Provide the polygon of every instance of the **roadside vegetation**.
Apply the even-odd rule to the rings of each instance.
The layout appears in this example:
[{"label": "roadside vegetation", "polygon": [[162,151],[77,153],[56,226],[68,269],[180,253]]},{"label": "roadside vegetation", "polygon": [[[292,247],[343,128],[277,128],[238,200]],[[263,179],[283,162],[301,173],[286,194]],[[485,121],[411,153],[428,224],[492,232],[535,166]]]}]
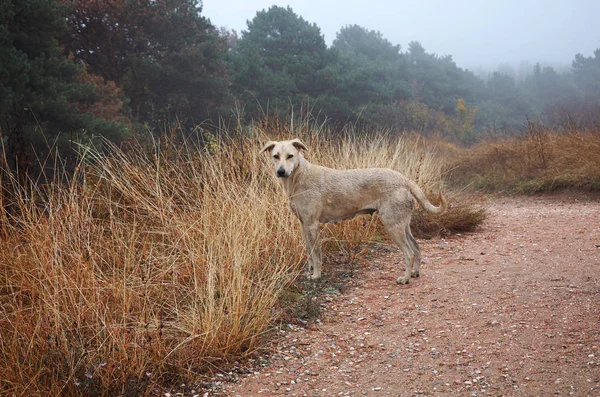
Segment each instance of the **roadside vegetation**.
[{"label": "roadside vegetation", "polygon": [[486,192],[501,192],[513,194],[529,194],[568,189],[600,192],[600,129],[596,127],[581,129],[554,129],[530,123],[525,135],[484,140],[469,148],[456,149],[452,155],[454,159],[451,168],[450,179],[455,186],[469,186],[473,189]]},{"label": "roadside vegetation", "polygon": [[[444,215],[432,215],[416,209],[412,228],[420,238],[455,232],[473,231],[485,220],[486,210],[480,191],[530,193],[567,187],[598,190],[600,141],[597,130],[557,132],[531,125],[528,136],[486,141],[469,148],[415,134],[396,135],[388,131],[360,131],[355,124],[335,132],[309,118],[286,124],[269,120],[213,134],[199,128],[197,136],[187,137],[175,128],[149,144],[134,141],[121,147],[108,143],[101,149],[80,145],[80,160],[73,171],[55,172],[52,180],[23,182],[17,173],[2,168],[2,193],[0,197],[0,376],[3,394],[146,395],[179,382],[186,382],[262,350],[278,320],[290,315],[289,308],[302,300],[308,304],[318,289],[294,286],[306,259],[299,227],[273,174],[268,157],[257,155],[265,140],[300,137],[310,149],[306,156],[315,163],[341,168],[382,166],[396,169],[419,183],[434,203],[440,190],[449,196],[450,208]],[[326,225],[323,231],[325,253],[341,253],[350,261],[363,254],[369,243],[385,243],[387,238],[376,216],[364,216],[336,225]]]},{"label": "roadside vegetation", "polygon": [[[21,183],[17,175],[2,169],[0,264],[0,386],[3,393],[22,394],[143,395],[166,385],[187,380],[251,354],[261,347],[280,314],[279,298],[300,273],[306,257],[298,223],[287,207],[287,199],[276,182],[267,157],[257,155],[264,140],[294,135],[302,138],[311,150],[307,155],[313,162],[343,168],[373,166],[392,167],[415,179],[434,199],[443,187],[444,160],[415,137],[405,138],[383,133],[362,135],[351,127],[341,136],[308,121],[284,127],[270,123],[257,124],[216,137],[207,134],[199,140],[162,137],[146,148],[135,143],[122,148],[109,144],[104,150],[81,146],[81,159],[73,172],[55,172],[54,180],[44,183]],[[327,250],[350,250],[375,239],[385,238],[376,217],[360,217],[353,221],[325,228],[324,235]],[[433,221],[438,233],[469,221],[474,228],[481,219],[456,219],[451,216]],[[427,216],[417,216],[421,223],[428,223]],[[192,142],[204,141],[202,147]]]}]

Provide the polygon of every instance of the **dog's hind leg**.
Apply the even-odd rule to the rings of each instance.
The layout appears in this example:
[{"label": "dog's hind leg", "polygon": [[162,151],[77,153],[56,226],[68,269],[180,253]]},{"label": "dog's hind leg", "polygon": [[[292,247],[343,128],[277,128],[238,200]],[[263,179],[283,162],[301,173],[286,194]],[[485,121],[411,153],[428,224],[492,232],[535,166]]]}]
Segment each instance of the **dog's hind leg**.
[{"label": "dog's hind leg", "polygon": [[380,216],[385,227],[392,241],[398,246],[405,256],[406,267],[404,275],[397,279],[397,283],[401,284],[405,284],[409,283],[412,273],[412,269],[415,259],[415,255],[408,241],[405,222],[398,222],[393,219],[386,219],[383,213],[380,212]]},{"label": "dog's hind leg", "polygon": [[412,234],[410,227],[410,223],[408,223],[405,229],[405,233],[407,237],[407,240],[412,251],[414,255],[414,260],[412,272],[412,278],[416,278],[420,276],[421,254],[419,245]]},{"label": "dog's hind leg", "polygon": [[404,276],[397,279],[397,283],[402,284],[408,284],[410,280],[412,273],[412,268],[414,264],[415,260],[415,256],[408,242],[404,226],[400,226],[398,227],[394,227],[386,228],[391,238],[398,246],[403,253],[404,253],[406,266]]}]

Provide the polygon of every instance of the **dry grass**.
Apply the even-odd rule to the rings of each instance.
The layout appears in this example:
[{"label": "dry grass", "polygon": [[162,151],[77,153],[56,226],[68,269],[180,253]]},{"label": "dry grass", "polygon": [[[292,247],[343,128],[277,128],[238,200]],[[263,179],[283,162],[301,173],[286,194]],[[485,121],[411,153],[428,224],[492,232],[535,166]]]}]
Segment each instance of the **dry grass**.
[{"label": "dry grass", "polygon": [[[385,137],[328,139],[328,131],[307,124],[274,131],[268,124],[237,131],[234,139],[210,139],[204,150],[167,140],[156,142],[152,151],[133,148],[123,151],[113,147],[105,154],[89,150],[73,176],[26,191],[17,186],[14,175],[4,173],[3,188],[17,193],[0,207],[0,393],[12,395],[142,395],[168,384],[189,378],[256,350],[273,323],[280,294],[295,278],[304,262],[304,248],[297,223],[288,208],[286,198],[274,180],[266,157],[257,157],[261,144],[268,138],[300,136],[312,150],[308,157],[316,163],[343,168],[377,166],[399,169],[433,194],[441,188],[443,160],[414,141]],[[328,248],[347,249],[377,236],[381,231],[375,220],[363,218],[327,229]]]},{"label": "dry grass", "polygon": [[430,214],[419,208],[416,212],[412,219],[411,226],[414,235],[423,238],[430,238],[439,235],[447,235],[453,233],[473,232],[487,218],[487,207],[485,197],[479,194],[461,192],[447,191],[447,199],[451,206],[448,211],[441,214]]},{"label": "dry grass", "polygon": [[[0,315],[0,376],[3,392],[18,394],[143,394],[147,386],[195,374],[225,359],[251,352],[270,325],[279,293],[295,276],[303,257],[301,241],[285,203],[252,155],[242,164],[236,160],[240,147],[209,154],[158,146],[152,155],[137,149],[126,154],[114,148],[110,156],[89,152],[87,169],[80,168],[67,185],[54,184],[32,194],[44,202],[42,206],[34,203],[31,192],[20,192],[11,219],[4,219],[4,236],[0,250],[0,281],[2,308]],[[245,140],[244,148],[256,154],[259,145]]]},{"label": "dry grass", "polygon": [[510,193],[532,193],[569,188],[600,191],[600,129],[580,131],[557,132],[534,125],[530,125],[526,136],[485,141],[459,153],[451,178],[458,184],[463,185],[471,184],[474,188],[486,191],[502,191]]}]

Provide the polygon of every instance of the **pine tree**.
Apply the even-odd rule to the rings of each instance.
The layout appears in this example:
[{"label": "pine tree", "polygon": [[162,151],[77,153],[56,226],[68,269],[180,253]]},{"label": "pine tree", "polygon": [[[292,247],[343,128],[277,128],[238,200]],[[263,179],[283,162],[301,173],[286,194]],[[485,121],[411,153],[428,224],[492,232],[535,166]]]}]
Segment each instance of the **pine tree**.
[{"label": "pine tree", "polygon": [[574,79],[577,86],[583,95],[583,99],[586,101],[598,104],[600,103],[600,47],[594,51],[593,56],[587,57],[581,54],[576,55],[572,65]]},{"label": "pine tree", "polygon": [[289,102],[298,107],[305,97],[314,98],[318,96],[322,85],[319,81],[318,71],[325,67],[326,53],[326,46],[319,28],[295,14],[291,8],[273,6],[266,11],[264,10],[258,12],[252,21],[248,21],[248,29],[242,32],[242,37],[238,40],[236,49],[232,55],[233,81],[236,93],[248,105],[257,104],[264,109],[268,106],[282,110],[287,110]]},{"label": "pine tree", "polygon": [[43,158],[53,145],[68,157],[74,154],[70,149],[73,139],[88,140],[94,135],[103,135],[117,140],[124,134],[124,127],[118,122],[99,119],[77,107],[95,102],[95,84],[81,82],[81,68],[71,60],[63,56],[57,39],[65,29],[66,8],[52,0],[1,0],[0,5],[0,105],[0,125],[10,167],[19,168],[22,178],[34,162],[34,157]]},{"label": "pine tree", "polygon": [[67,0],[73,7],[68,19],[68,34],[64,36],[62,42],[67,50],[77,60],[86,65],[89,71],[115,83],[129,99],[133,116],[139,121],[148,123],[153,127],[162,127],[164,123],[182,117],[199,122],[223,112],[228,103],[227,67],[225,61],[227,40],[219,36],[217,29],[201,13],[201,4],[196,0],[140,0],[134,1],[112,0]]}]

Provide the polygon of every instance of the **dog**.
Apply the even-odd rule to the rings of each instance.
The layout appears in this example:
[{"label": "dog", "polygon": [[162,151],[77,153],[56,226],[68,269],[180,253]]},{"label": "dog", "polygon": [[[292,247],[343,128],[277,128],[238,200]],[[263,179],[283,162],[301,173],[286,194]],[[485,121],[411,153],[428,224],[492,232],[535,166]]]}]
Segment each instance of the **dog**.
[{"label": "dog", "polygon": [[304,158],[302,151],[308,151],[307,147],[298,139],[284,141],[268,141],[259,153],[269,152],[272,158],[276,175],[289,199],[290,208],[300,221],[308,257],[307,277],[312,280],[320,279],[322,267],[320,232],[320,223],[335,223],[363,214],[372,214],[377,212],[386,230],[395,244],[404,252],[406,264],[405,274],[397,279],[398,284],[408,284],[411,277],[419,277],[421,257],[419,245],[413,236],[410,227],[411,216],[415,197],[426,211],[434,213],[441,213],[447,209],[447,202],[441,192],[439,196],[441,204],[437,207],[430,203],[418,185],[398,172],[390,169],[378,168],[339,170],[312,164]]}]

